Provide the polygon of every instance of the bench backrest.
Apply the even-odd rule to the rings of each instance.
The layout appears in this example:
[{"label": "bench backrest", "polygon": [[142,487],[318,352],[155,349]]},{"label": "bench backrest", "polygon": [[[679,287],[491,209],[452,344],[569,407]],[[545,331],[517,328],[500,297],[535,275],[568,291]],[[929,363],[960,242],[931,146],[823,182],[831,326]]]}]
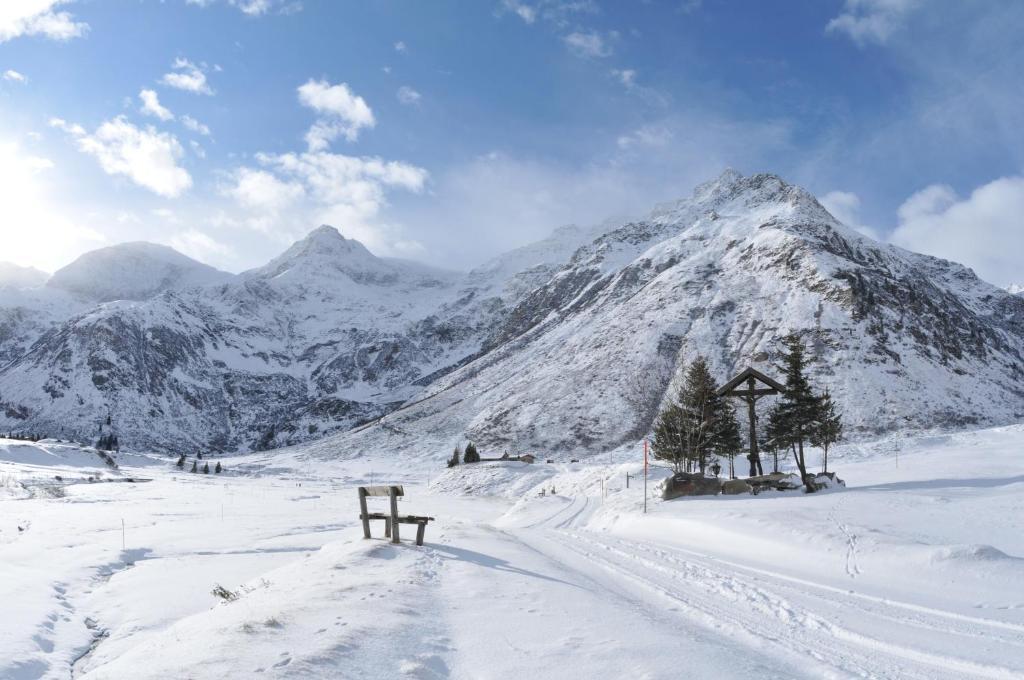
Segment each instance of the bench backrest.
[{"label": "bench backrest", "polygon": [[393,486],[377,486],[359,487],[360,490],[365,492],[365,496],[379,496],[388,497],[391,493],[391,489],[395,489],[395,496],[404,496],[403,485],[395,485]]}]

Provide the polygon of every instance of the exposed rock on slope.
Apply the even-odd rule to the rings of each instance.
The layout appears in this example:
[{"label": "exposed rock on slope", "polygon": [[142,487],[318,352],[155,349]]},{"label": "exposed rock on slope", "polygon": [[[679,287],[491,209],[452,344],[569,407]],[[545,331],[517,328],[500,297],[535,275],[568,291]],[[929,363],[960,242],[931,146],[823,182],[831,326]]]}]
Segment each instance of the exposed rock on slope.
[{"label": "exposed rock on slope", "polygon": [[746,178],[728,172],[716,181],[697,188],[692,198],[658,208],[644,220],[620,226],[579,249],[566,264],[520,302],[486,342],[493,350],[431,384],[419,398],[376,423],[324,442],[324,451],[395,450],[447,452],[458,439],[470,438],[493,450],[594,451],[615,446],[647,429],[670,376],[698,353],[707,355],[721,380],[748,363],[771,372],[781,336],[795,330],[812,344],[816,384],[829,387],[843,405],[851,433],[1007,422],[1024,418],[1024,301],[980,280],[966,267],[879,244],[839,224],[810,194],[769,174]]},{"label": "exposed rock on slope", "polygon": [[0,372],[0,429],[28,429],[90,436],[100,419],[111,412],[122,443],[152,448],[263,448],[331,435],[315,448],[326,456],[401,449],[436,456],[469,437],[491,450],[585,453],[607,449],[645,432],[679,367],[699,353],[706,354],[721,380],[748,363],[772,373],[781,335],[796,330],[812,346],[814,380],[840,400],[852,433],[1002,423],[1024,418],[1024,299],[981,281],[963,266],[879,244],[839,224],[809,193],[772,175],[741,176],[729,171],[683,200],[661,206],[641,220],[588,229],[563,228],[541,243],[517,249],[463,276],[377,256],[329,227],[321,227],[264,267],[203,287],[121,278],[120,292],[161,290],[156,296],[72,309],[69,320],[49,328],[37,341],[0,335],[8,360]]}]

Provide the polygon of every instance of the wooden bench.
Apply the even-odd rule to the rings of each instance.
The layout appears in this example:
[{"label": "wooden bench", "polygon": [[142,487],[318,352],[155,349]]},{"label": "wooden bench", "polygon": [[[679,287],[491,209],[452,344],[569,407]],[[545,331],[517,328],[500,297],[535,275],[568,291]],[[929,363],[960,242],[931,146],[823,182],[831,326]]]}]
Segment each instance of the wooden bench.
[{"label": "wooden bench", "polygon": [[[371,538],[369,520],[383,520],[385,524],[385,537],[390,537],[392,543],[399,543],[399,524],[413,524],[417,525],[416,545],[422,546],[427,523],[434,520],[434,517],[406,515],[398,515],[397,498],[405,495],[402,485],[392,486],[379,486],[359,487],[358,491],[360,506],[360,517],[363,526],[364,538]],[[367,510],[367,496],[382,497],[388,497],[390,501],[390,513],[377,512],[371,513]]]}]

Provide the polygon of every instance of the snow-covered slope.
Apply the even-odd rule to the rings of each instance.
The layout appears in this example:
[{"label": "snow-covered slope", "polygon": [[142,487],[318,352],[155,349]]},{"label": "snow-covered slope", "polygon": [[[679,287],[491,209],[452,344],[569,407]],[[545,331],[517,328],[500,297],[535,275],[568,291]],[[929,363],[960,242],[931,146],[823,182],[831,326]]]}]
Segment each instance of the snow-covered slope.
[{"label": "snow-covered slope", "polygon": [[166,246],[145,242],[131,242],[91,251],[54,273],[47,283],[49,287],[59,289],[93,302],[104,302],[114,300],[142,300],[150,298],[166,290],[177,290],[226,282],[232,280],[233,276],[192,259]]},{"label": "snow-covered slope", "polygon": [[7,262],[0,262],[0,288],[4,287],[23,288],[32,288],[42,286],[46,282],[49,277],[47,273],[31,267],[25,267]]},{"label": "snow-covered slope", "polygon": [[581,248],[546,283],[527,294],[486,342],[492,350],[433,383],[418,399],[377,423],[323,442],[324,451],[393,450],[441,452],[468,438],[488,448],[583,453],[612,446],[646,431],[667,388],[681,365],[699,354],[707,355],[720,381],[749,363],[774,374],[783,334],[800,332],[812,347],[814,381],[840,399],[851,434],[898,429],[949,428],[978,423],[1006,423],[1024,418],[1024,306],[1021,299],[982,281],[963,266],[879,244],[839,224],[809,193],[772,175],[741,176],[731,172],[697,189],[691,198],[660,207],[643,220],[622,225]]},{"label": "snow-covered slope", "polygon": [[[829,459],[847,487],[808,495],[791,492],[660,500],[655,484],[643,485],[638,442],[612,464],[603,455],[580,464],[480,463],[438,473],[441,460],[416,460],[384,452],[358,459],[309,463],[306,447],[217,460],[226,472],[194,475],[173,466],[174,457],[115,456],[120,469],[109,469],[94,453],[56,442],[0,442],[0,678],[159,679],[233,680],[267,678],[392,680],[396,678],[737,678],[873,678],[888,680],[1020,679],[1024,674],[1024,537],[1019,521],[1024,479],[1024,425],[938,437],[892,438],[834,449]],[[362,538],[354,487],[369,483],[404,483],[401,513],[434,516],[419,547],[403,526],[400,545],[389,544],[375,522],[370,541]],[[387,500],[370,498],[372,510],[385,509]]]},{"label": "snow-covered slope", "polygon": [[[768,174],[746,177],[730,171],[679,201],[662,205],[642,220],[557,230],[548,240],[516,250],[462,276],[399,260],[379,258],[330,227],[320,227],[270,263],[219,285],[169,290],[143,301],[122,300],[89,307],[48,332],[0,369],[0,428],[89,435],[109,412],[124,445],[162,448],[268,448],[340,433],[318,447],[325,457],[396,449],[434,455],[469,437],[492,449],[583,452],[610,448],[645,433],[683,364],[704,353],[721,381],[749,363],[773,374],[783,334],[800,332],[812,347],[814,382],[839,398],[851,434],[1006,423],[1024,419],[1024,299],[988,284],[960,265],[880,244],[841,225],[807,192]],[[150,289],[140,281],[121,289]]]}]

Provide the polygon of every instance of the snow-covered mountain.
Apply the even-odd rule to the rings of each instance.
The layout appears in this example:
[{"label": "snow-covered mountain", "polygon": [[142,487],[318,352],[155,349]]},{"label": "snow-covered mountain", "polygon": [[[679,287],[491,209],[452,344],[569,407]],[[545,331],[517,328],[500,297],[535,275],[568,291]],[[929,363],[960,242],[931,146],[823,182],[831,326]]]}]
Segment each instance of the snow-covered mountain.
[{"label": "snow-covered mountain", "polygon": [[647,431],[662,398],[683,364],[704,353],[722,381],[748,363],[774,374],[782,335],[798,331],[812,344],[816,385],[829,388],[842,404],[851,434],[898,429],[952,428],[975,423],[1006,422],[1024,419],[1024,306],[1021,299],[980,280],[966,267],[875,242],[838,223],[809,193],[770,174],[744,178],[729,171],[715,181],[698,187],[691,198],[658,207],[646,219],[621,225],[580,248],[548,281],[525,295],[484,343],[490,351],[432,383],[416,400],[375,423],[323,442],[324,452],[370,450],[447,451],[459,440],[473,439],[489,450],[594,451],[610,448]]},{"label": "snow-covered mountain", "polygon": [[91,302],[105,302],[115,300],[146,300],[166,290],[178,290],[230,281],[233,276],[192,259],[167,246],[144,242],[130,242],[91,251],[81,256],[70,264],[54,273],[47,282],[48,287],[64,291]]},{"label": "snow-covered mountain", "polygon": [[879,244],[838,223],[809,193],[770,174],[745,177],[730,171],[681,200],[660,206],[642,220],[557,230],[548,240],[513,251],[462,276],[376,255],[329,227],[320,227],[265,266],[200,287],[117,276],[119,291],[142,291],[142,300],[124,299],[79,309],[28,347],[13,342],[0,376],[0,429],[29,429],[89,436],[109,412],[123,444],[178,450],[262,448],[325,437],[315,449],[326,455],[349,455],[365,451],[404,450],[434,455],[469,437],[491,450],[593,451],[607,449],[645,432],[682,364],[704,353],[722,381],[747,363],[773,373],[781,336],[794,330],[809,339],[815,360],[813,378],[841,401],[851,432],[958,427],[978,423],[1004,423],[1024,418],[1024,299],[981,281],[963,266]]},{"label": "snow-covered mountain", "polygon": [[0,288],[5,287],[17,288],[21,289],[26,288],[33,288],[41,286],[46,282],[49,277],[47,273],[32,267],[25,267],[7,262],[0,262]]}]

